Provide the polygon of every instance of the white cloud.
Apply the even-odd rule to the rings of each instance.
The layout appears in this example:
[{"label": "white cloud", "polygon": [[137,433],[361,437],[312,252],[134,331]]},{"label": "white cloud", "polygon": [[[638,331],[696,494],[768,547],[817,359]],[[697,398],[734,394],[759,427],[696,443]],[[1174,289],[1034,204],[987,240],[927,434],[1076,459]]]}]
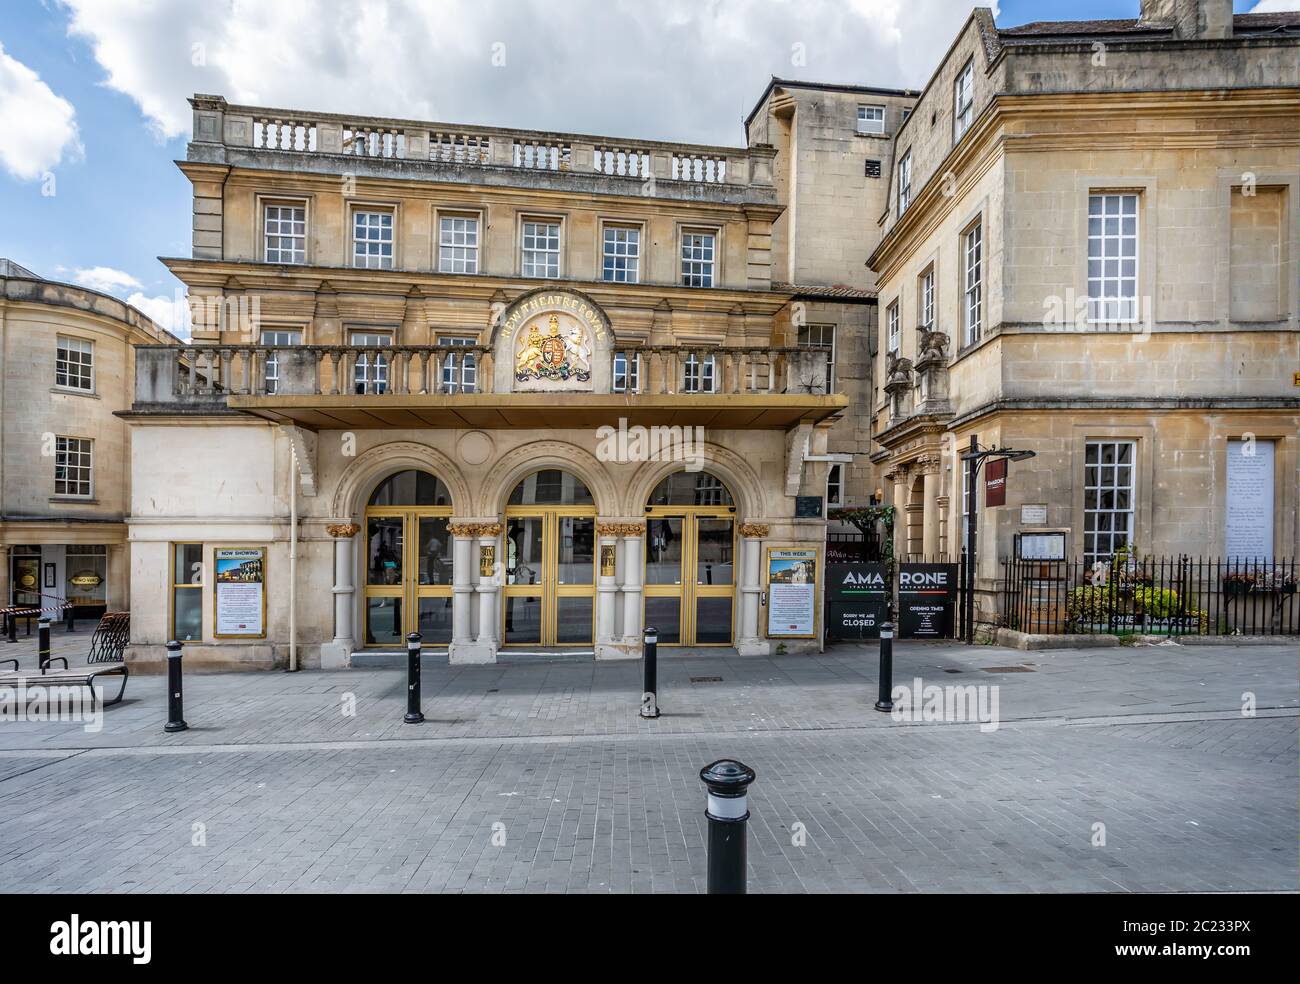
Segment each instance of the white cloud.
[{"label": "white cloud", "polygon": [[0,164],[19,180],[35,180],[65,160],[79,160],[84,152],[80,141],[73,105],[55,94],[36,72],[7,54],[0,44],[0,140]]},{"label": "white cloud", "polygon": [[222,94],[233,102],[312,110],[732,144],[743,142],[742,121],[770,77],[920,88],[970,12],[970,0],[656,0],[533,0],[400,0],[237,2],[195,4],[186,0],[62,0],[71,15],[69,32],[88,41],[112,88],[129,95],[164,138],[188,134],[191,119],[186,97],[196,92]]},{"label": "white cloud", "polygon": [[125,272],[108,267],[96,266],[98,267],[77,269],[74,275],[74,283],[95,290],[107,293],[115,293],[133,288],[142,288],[143,284],[133,276]]},{"label": "white cloud", "polygon": [[126,299],[127,303],[147,316],[157,325],[184,340],[191,339],[191,320],[189,306],[184,293],[179,290],[172,296],[161,295],[149,296],[141,292],[133,292]]},{"label": "white cloud", "polygon": [[1261,0],[1249,11],[1253,13],[1282,12],[1293,12],[1300,11],[1300,0]]}]

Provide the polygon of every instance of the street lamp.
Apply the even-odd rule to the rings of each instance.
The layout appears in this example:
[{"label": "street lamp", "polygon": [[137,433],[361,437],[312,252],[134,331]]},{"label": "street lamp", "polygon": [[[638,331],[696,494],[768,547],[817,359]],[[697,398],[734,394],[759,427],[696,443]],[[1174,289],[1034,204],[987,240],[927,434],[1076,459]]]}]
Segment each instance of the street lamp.
[{"label": "street lamp", "polygon": [[969,508],[966,549],[965,592],[964,613],[966,645],[973,644],[973,625],[977,524],[977,474],[985,461],[997,458],[1013,461],[1025,460],[1035,456],[1036,452],[1005,447],[988,449],[980,449],[976,437],[972,435],[968,450],[960,455],[962,460],[970,462],[967,478],[967,492]]}]

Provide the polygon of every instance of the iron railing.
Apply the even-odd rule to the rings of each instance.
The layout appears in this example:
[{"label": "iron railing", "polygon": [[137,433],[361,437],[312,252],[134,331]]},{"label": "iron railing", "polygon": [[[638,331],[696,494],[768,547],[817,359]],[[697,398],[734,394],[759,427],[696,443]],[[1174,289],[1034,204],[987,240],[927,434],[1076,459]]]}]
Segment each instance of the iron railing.
[{"label": "iron railing", "polygon": [[1178,555],[1174,556],[1114,559],[1086,562],[1082,559],[1044,560],[1003,560],[1002,611],[1006,627],[1031,634],[1272,635],[1300,635],[1300,597],[1297,593],[1297,564],[1295,558],[1274,560]]}]

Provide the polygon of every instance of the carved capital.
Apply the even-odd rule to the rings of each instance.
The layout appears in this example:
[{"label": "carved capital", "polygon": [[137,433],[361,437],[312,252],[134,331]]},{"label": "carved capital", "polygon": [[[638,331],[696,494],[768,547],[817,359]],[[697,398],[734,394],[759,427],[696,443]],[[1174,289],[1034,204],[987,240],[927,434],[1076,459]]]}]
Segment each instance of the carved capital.
[{"label": "carved capital", "polygon": [[636,522],[628,523],[607,522],[597,524],[596,531],[599,536],[610,537],[638,537],[645,534],[645,524]]},{"label": "carved capital", "polygon": [[472,538],[476,537],[481,538],[494,537],[500,535],[503,525],[499,523],[454,523],[448,525],[448,530],[454,536]]},{"label": "carved capital", "polygon": [[770,533],[770,524],[747,522],[741,524],[739,528],[740,533],[742,537],[759,539],[768,537]]},{"label": "carved capital", "polygon": [[341,539],[355,536],[360,530],[360,525],[352,523],[334,524],[327,526],[327,533],[332,537]]}]

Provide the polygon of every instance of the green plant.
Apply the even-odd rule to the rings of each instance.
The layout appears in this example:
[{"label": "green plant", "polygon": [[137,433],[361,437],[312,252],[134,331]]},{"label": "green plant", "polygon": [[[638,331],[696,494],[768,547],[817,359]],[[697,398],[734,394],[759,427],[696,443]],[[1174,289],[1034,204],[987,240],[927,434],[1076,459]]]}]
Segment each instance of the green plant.
[{"label": "green plant", "polygon": [[1086,622],[1107,621],[1112,611],[1112,596],[1104,586],[1081,586],[1071,590],[1067,598],[1066,611],[1068,619]]},{"label": "green plant", "polygon": [[1175,590],[1147,586],[1137,588],[1133,591],[1132,600],[1134,605],[1138,611],[1155,618],[1168,618],[1178,614],[1179,596]]}]

